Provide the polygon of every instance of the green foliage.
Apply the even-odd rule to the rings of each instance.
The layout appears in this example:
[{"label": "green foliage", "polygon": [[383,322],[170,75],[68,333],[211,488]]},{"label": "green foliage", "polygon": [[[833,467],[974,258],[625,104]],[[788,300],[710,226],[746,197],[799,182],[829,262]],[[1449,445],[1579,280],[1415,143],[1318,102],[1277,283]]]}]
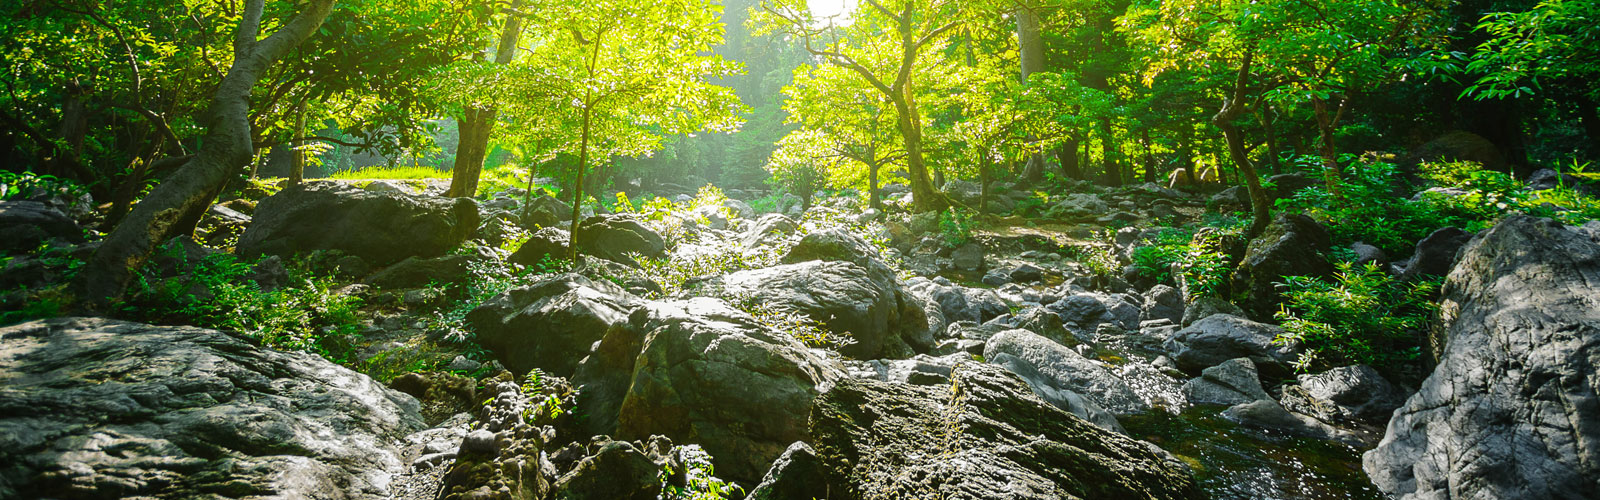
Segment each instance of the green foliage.
[{"label": "green foliage", "polygon": [[13,200],[43,195],[63,195],[75,200],[88,192],[87,188],[73,181],[49,175],[41,175],[30,172],[19,172],[0,171],[0,200]]},{"label": "green foliage", "polygon": [[1488,35],[1488,39],[1478,46],[1465,65],[1466,73],[1479,77],[1462,92],[1461,96],[1481,99],[1523,98],[1544,91],[1543,85],[1550,84],[1557,88],[1575,88],[1592,98],[1600,98],[1600,86],[1595,83],[1600,73],[1600,62],[1596,58],[1600,45],[1600,32],[1594,29],[1600,18],[1600,4],[1590,0],[1542,0],[1528,10],[1516,12],[1492,12],[1484,16],[1475,29]]},{"label": "green foliage", "polygon": [[940,237],[943,244],[950,249],[963,245],[972,239],[976,223],[972,214],[967,212],[958,210],[954,208],[950,208],[939,214]]},{"label": "green foliage", "polygon": [[528,269],[515,269],[498,260],[474,260],[468,264],[469,273],[466,279],[443,285],[443,290],[448,296],[460,297],[447,306],[433,312],[428,321],[430,329],[440,333],[441,337],[451,342],[466,344],[473,338],[473,333],[466,328],[465,319],[468,313],[494,297],[518,285],[525,283],[530,276],[564,271],[571,268],[567,261],[555,259],[547,255],[543,261]]},{"label": "green foliage", "polygon": [[835,334],[827,329],[823,324],[802,313],[769,305],[761,298],[746,294],[725,297],[730,305],[749,314],[759,323],[768,328],[784,333],[810,347],[837,351],[842,348],[857,343],[848,333]]},{"label": "green foliage", "polygon": [[744,492],[741,486],[715,477],[711,456],[698,445],[674,447],[672,456],[663,467],[659,474],[662,490],[660,498],[664,500],[720,500],[742,497]]},{"label": "green foliage", "polygon": [[1077,244],[1069,246],[1070,251],[1077,260],[1087,268],[1091,275],[1101,278],[1120,276],[1121,270],[1121,263],[1116,254],[1114,239],[1114,233],[1110,231],[1102,231],[1097,234],[1098,243]]},{"label": "green foliage", "polygon": [[1141,275],[1154,279],[1157,283],[1167,281],[1170,276],[1171,265],[1182,261],[1187,254],[1188,245],[1153,245],[1151,246],[1142,246],[1134,248],[1131,254],[1132,265],[1136,268]]},{"label": "green foliage", "polygon": [[[349,350],[362,325],[356,315],[362,300],[339,292],[333,278],[314,274],[303,262],[288,266],[289,280],[278,289],[264,290],[251,279],[255,264],[225,253],[209,254],[195,261],[186,256],[181,245],[169,244],[160,249],[161,259],[155,259],[137,272],[132,293],[120,311],[123,316],[142,321],[157,323],[187,323],[202,327],[236,331],[258,340],[264,345],[278,349],[312,351],[337,362],[348,362]],[[182,272],[170,278],[162,278],[156,260],[173,261]]]},{"label": "green foliage", "polygon": [[426,179],[450,179],[451,173],[447,170],[442,170],[431,166],[413,165],[412,166],[372,167],[362,169],[342,170],[331,174],[328,178],[339,180],[403,180]]},{"label": "green foliage", "polygon": [[1474,174],[1483,170],[1482,165],[1476,162],[1468,161],[1434,161],[1421,163],[1418,167],[1420,176],[1436,186],[1459,186],[1465,184]]},{"label": "green foliage", "polygon": [[535,426],[550,425],[563,416],[571,414],[576,406],[579,390],[566,383],[551,384],[546,382],[549,376],[536,367],[527,374],[518,392],[532,403],[523,410],[522,418],[529,424]]},{"label": "green foliage", "polygon": [[[481,200],[488,200],[501,193],[519,191],[528,188],[528,179],[533,173],[526,169],[519,168],[511,164],[503,164],[484,169],[481,173],[476,197]],[[554,196],[558,191],[555,187],[536,183],[533,187],[532,196],[549,195]]]},{"label": "green foliage", "polygon": [[1345,245],[1359,241],[1378,247],[1390,255],[1409,255],[1414,247],[1414,243],[1437,229],[1451,225],[1467,228],[1471,219],[1442,209],[1439,205],[1428,200],[1411,201],[1394,165],[1376,162],[1359,165],[1347,172],[1340,185],[1340,196],[1335,196],[1322,185],[1313,186],[1297,192],[1294,197],[1278,201],[1278,209],[1299,210],[1323,222],[1330,232],[1336,244]]},{"label": "green foliage", "polygon": [[660,259],[634,255],[634,259],[641,265],[640,273],[643,277],[661,285],[664,291],[663,296],[670,296],[685,290],[700,279],[745,270],[772,266],[777,264],[778,255],[776,250],[769,248],[762,252],[751,252],[736,243],[731,243],[704,249],[700,252],[688,253],[677,253],[665,259]]},{"label": "green foliage", "polygon": [[1398,282],[1372,262],[1357,270],[1351,263],[1340,263],[1335,277],[1331,282],[1304,276],[1286,277],[1285,306],[1275,315],[1286,331],[1273,342],[1300,346],[1304,351],[1294,365],[1298,370],[1354,364],[1379,365],[1414,360],[1420,356],[1424,327],[1438,307],[1430,301],[1438,289],[1438,281],[1424,281],[1413,284]]}]

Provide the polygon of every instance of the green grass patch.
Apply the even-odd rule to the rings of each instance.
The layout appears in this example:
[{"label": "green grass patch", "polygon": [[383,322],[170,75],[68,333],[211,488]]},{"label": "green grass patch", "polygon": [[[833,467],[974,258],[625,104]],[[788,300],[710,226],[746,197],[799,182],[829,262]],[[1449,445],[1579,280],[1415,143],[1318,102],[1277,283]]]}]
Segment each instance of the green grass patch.
[{"label": "green grass patch", "polygon": [[447,170],[442,170],[427,166],[416,165],[415,166],[375,167],[358,170],[345,170],[336,172],[329,176],[328,179],[345,180],[398,180],[421,179],[445,179],[451,177],[451,172]]}]

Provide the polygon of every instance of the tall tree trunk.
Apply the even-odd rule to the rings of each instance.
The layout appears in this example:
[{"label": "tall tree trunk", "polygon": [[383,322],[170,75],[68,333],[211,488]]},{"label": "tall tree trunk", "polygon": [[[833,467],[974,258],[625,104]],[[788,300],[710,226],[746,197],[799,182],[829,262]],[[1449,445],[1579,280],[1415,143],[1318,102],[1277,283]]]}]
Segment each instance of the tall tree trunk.
[{"label": "tall tree trunk", "polygon": [[585,102],[585,107],[583,111],[579,158],[573,185],[573,196],[569,236],[568,261],[577,264],[578,240],[578,231],[581,218],[581,203],[583,199],[583,189],[584,171],[588,162],[592,107],[589,104],[590,100],[586,95]]},{"label": "tall tree trunk", "polygon": [[897,124],[901,134],[906,156],[907,167],[913,199],[913,212],[939,211],[949,206],[949,202],[934,186],[924,159],[920,118],[916,108],[911,86],[907,83],[900,88],[901,95],[893,100],[897,113]]},{"label": "tall tree trunk", "polygon": [[1104,137],[1101,146],[1104,180],[1107,185],[1115,187],[1123,185],[1123,173],[1116,150],[1114,132],[1110,118],[1102,118],[1100,122],[1102,133]]},{"label": "tall tree trunk", "polygon": [[[488,143],[498,114],[496,109],[469,107],[458,121],[458,147],[452,170],[452,182],[445,196],[453,197],[475,197],[488,149]],[[500,65],[509,64],[514,57],[522,30],[522,20],[519,11],[525,0],[513,0],[506,14],[506,21],[497,45],[494,63]]]},{"label": "tall tree trunk", "polygon": [[[1037,13],[1028,6],[1019,4],[1014,10],[1016,21],[1016,34],[1018,38],[1020,81],[1026,85],[1031,75],[1044,70],[1046,47],[1043,40],[1041,27],[1042,23]],[[1043,152],[1035,152],[1029,156],[1021,177],[1024,182],[1032,184],[1042,181],[1045,168],[1045,160]],[[1028,142],[1033,142],[1033,137],[1029,137]]]},{"label": "tall tree trunk", "polygon": [[258,79],[271,64],[316,32],[331,10],[335,0],[313,0],[303,6],[298,14],[267,38],[259,38],[265,0],[246,0],[233,45],[235,54],[232,64],[215,91],[209,108],[208,129],[201,146],[194,157],[135,206],[124,221],[109,234],[87,263],[75,286],[80,298],[93,307],[103,307],[122,296],[134,269],[141,265],[162,241],[193,232],[194,226],[228,179],[251,161],[254,151],[249,115],[251,91]]},{"label": "tall tree trunk", "polygon": [[1150,136],[1148,128],[1141,129],[1141,135],[1144,152],[1144,181],[1148,183],[1153,183],[1157,182],[1157,172],[1152,149],[1153,149],[1152,140]]},{"label": "tall tree trunk", "polygon": [[990,194],[991,173],[992,165],[992,157],[986,154],[983,159],[979,163],[980,198],[979,199],[978,213],[982,214],[986,213],[988,199]]},{"label": "tall tree trunk", "polygon": [[869,149],[868,157],[872,159],[868,162],[869,174],[869,206],[878,211],[881,217],[884,212],[879,176],[883,161],[877,158],[875,149]]},{"label": "tall tree trunk", "polygon": [[1057,147],[1056,154],[1063,175],[1065,179],[1082,180],[1082,174],[1077,151],[1079,148],[1079,141],[1074,138],[1067,138]]},{"label": "tall tree trunk", "polygon": [[1244,144],[1243,132],[1236,122],[1244,114],[1249,74],[1253,65],[1254,49],[1246,52],[1242,66],[1238,71],[1234,88],[1230,96],[1224,100],[1222,107],[1212,118],[1212,123],[1223,131],[1229,155],[1237,166],[1241,175],[1244,179],[1252,204],[1253,220],[1248,233],[1252,238],[1263,233],[1270,222],[1270,215],[1267,195],[1261,184],[1259,176]]},{"label": "tall tree trunk", "polygon": [[[288,179],[290,186],[297,186],[303,183],[306,158],[305,150],[306,142],[293,145],[290,156],[290,169]],[[301,99],[298,103],[295,110],[296,117],[292,136],[297,139],[305,136],[306,117],[305,104],[305,99]]]}]

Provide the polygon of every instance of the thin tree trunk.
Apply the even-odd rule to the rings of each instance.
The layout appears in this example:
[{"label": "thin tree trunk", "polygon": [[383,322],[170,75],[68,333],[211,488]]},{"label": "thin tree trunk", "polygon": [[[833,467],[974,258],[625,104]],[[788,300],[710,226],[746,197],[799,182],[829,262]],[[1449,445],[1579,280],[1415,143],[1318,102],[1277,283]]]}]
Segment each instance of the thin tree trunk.
[{"label": "thin tree trunk", "polygon": [[265,0],[246,0],[234,43],[235,56],[228,72],[217,87],[210,106],[208,131],[194,158],[137,204],[127,218],[110,233],[86,264],[75,287],[80,299],[92,307],[104,307],[122,296],[134,270],[144,262],[157,245],[168,239],[193,232],[195,224],[230,177],[251,160],[254,150],[249,116],[251,91],[259,78],[272,63],[315,33],[330,12],[335,0],[312,0],[276,32],[264,39],[259,37]]},{"label": "thin tree trunk", "polygon": [[1252,202],[1253,220],[1248,234],[1252,238],[1263,233],[1270,222],[1270,215],[1267,195],[1261,184],[1259,176],[1244,145],[1243,133],[1236,121],[1246,112],[1244,106],[1248,82],[1248,76],[1253,65],[1254,50],[1246,52],[1242,67],[1238,71],[1234,89],[1217,114],[1213,116],[1212,122],[1223,131],[1230,157],[1237,165],[1240,173],[1246,183],[1248,192]]},{"label": "thin tree trunk", "polygon": [[1335,113],[1329,110],[1329,104],[1326,100],[1319,97],[1313,97],[1313,107],[1321,143],[1319,151],[1323,164],[1323,176],[1330,193],[1338,196],[1341,175],[1334,140],[1334,128],[1343,110],[1344,104],[1342,100],[1338,106],[1339,110]]},{"label": "thin tree trunk", "polygon": [[573,263],[577,262],[579,224],[581,220],[581,203],[583,199],[583,188],[584,172],[588,160],[591,119],[592,110],[586,97],[582,120],[582,127],[580,145],[580,153],[574,181],[574,193],[572,205],[568,254],[568,260]]},{"label": "thin tree trunk", "polygon": [[1277,119],[1267,117],[1268,109],[1257,109],[1256,114],[1261,127],[1265,136],[1268,153],[1267,165],[1269,170],[1274,173],[1282,173],[1283,170],[1280,161],[1281,152],[1279,146],[1275,124]]},{"label": "thin tree trunk", "polygon": [[876,158],[875,151],[869,151],[869,157],[872,158],[868,163],[869,173],[869,206],[873,209],[878,210],[880,217],[884,211],[882,203],[882,197],[880,186],[879,174],[882,166],[882,161]]},{"label": "thin tree trunk", "polygon": [[1152,140],[1148,128],[1141,130],[1144,153],[1144,181],[1148,183],[1155,183],[1157,180],[1157,176],[1152,147]]},{"label": "thin tree trunk", "polygon": [[[292,146],[290,160],[290,169],[288,179],[290,187],[297,186],[303,183],[306,158],[305,150],[306,143],[300,143]],[[297,105],[295,112],[296,118],[292,137],[297,138],[304,137],[306,122],[305,100],[301,99]]]},{"label": "thin tree trunk", "polygon": [[933,184],[929,171],[925,163],[922,147],[922,133],[911,90],[907,84],[903,89],[900,97],[893,100],[897,111],[897,124],[902,136],[903,144],[906,151],[907,168],[913,199],[914,212],[941,211],[950,204]]},{"label": "thin tree trunk", "polygon": [[[475,197],[488,149],[488,143],[498,114],[495,108],[468,108],[458,123],[458,149],[452,169],[452,182],[445,196],[453,197]],[[508,64],[513,60],[522,30],[522,20],[519,11],[525,0],[513,0],[506,14],[506,22],[499,39],[494,60],[495,64],[502,65]]]},{"label": "thin tree trunk", "polygon": [[979,162],[980,186],[980,196],[978,210],[979,214],[987,213],[987,204],[990,193],[991,174],[992,164],[990,155],[985,155],[982,161]]}]

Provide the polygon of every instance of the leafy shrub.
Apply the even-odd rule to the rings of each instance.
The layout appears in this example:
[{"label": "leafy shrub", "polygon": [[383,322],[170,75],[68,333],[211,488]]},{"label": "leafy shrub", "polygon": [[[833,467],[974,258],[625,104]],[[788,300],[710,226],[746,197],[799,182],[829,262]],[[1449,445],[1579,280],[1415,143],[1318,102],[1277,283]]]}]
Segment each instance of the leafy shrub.
[{"label": "leafy shrub", "polygon": [[59,178],[49,175],[41,175],[30,172],[19,172],[0,171],[0,200],[12,200],[32,197],[44,194],[60,194],[76,199],[89,192],[87,188],[73,181]]},{"label": "leafy shrub", "polygon": [[939,214],[940,237],[945,246],[952,248],[960,246],[971,240],[976,226],[972,214],[951,208]]},{"label": "leafy shrub", "polygon": [[516,286],[527,282],[531,276],[563,272],[571,269],[571,262],[546,255],[540,262],[526,269],[517,269],[498,260],[473,260],[468,265],[469,272],[466,279],[442,286],[448,295],[460,297],[449,305],[434,312],[428,322],[431,329],[442,334],[442,338],[455,343],[468,343],[472,338],[472,333],[466,328],[465,319],[468,313],[494,297]]},{"label": "leafy shrub", "polygon": [[810,347],[837,350],[857,342],[847,334],[835,334],[809,316],[795,311],[772,307],[759,298],[749,295],[736,295],[727,298],[730,305],[749,314],[758,322],[767,327],[784,333]]},{"label": "leafy shrub", "polygon": [[1447,226],[1466,227],[1470,218],[1453,213],[1427,200],[1411,201],[1393,164],[1373,162],[1351,168],[1341,183],[1340,196],[1334,196],[1322,184],[1300,190],[1294,197],[1278,201],[1278,209],[1302,211],[1326,224],[1336,244],[1345,245],[1358,241],[1376,246],[1391,255],[1409,255],[1413,249],[1414,243],[1437,229]]},{"label": "leafy shrub", "polygon": [[1188,245],[1154,245],[1136,247],[1131,254],[1131,258],[1133,265],[1141,275],[1153,279],[1157,282],[1164,282],[1168,280],[1172,264],[1183,261],[1184,257],[1188,254]]},{"label": "leafy shrub", "polygon": [[743,488],[731,482],[715,477],[710,455],[697,445],[687,445],[673,448],[671,457],[663,467],[658,477],[661,482],[662,491],[660,498],[664,500],[718,500],[743,497]]},{"label": "leafy shrub", "polygon": [[337,362],[346,362],[353,337],[361,327],[355,312],[361,304],[361,299],[339,293],[333,278],[314,274],[299,262],[289,265],[289,282],[274,290],[264,290],[248,278],[254,273],[254,262],[243,261],[231,254],[211,254],[190,263],[179,245],[169,244],[160,249],[166,258],[176,260],[184,271],[180,275],[162,279],[152,263],[137,271],[133,291],[122,309],[123,314],[137,320],[156,323],[189,323],[196,326],[236,331],[257,339],[267,346],[279,349],[313,351]]},{"label": "leafy shrub", "polygon": [[1316,366],[1336,366],[1347,364],[1380,364],[1413,360],[1420,357],[1423,327],[1438,307],[1430,301],[1438,289],[1438,281],[1424,281],[1413,284],[1398,282],[1373,263],[1357,269],[1350,263],[1341,263],[1332,282],[1300,276],[1286,278],[1285,305],[1276,315],[1285,330],[1274,342],[1300,345],[1304,351],[1294,366],[1302,372]]},{"label": "leafy shrub", "polygon": [[1473,173],[1483,171],[1482,165],[1476,162],[1466,161],[1434,161],[1421,163],[1418,168],[1421,177],[1437,186],[1460,186],[1467,182]]}]

